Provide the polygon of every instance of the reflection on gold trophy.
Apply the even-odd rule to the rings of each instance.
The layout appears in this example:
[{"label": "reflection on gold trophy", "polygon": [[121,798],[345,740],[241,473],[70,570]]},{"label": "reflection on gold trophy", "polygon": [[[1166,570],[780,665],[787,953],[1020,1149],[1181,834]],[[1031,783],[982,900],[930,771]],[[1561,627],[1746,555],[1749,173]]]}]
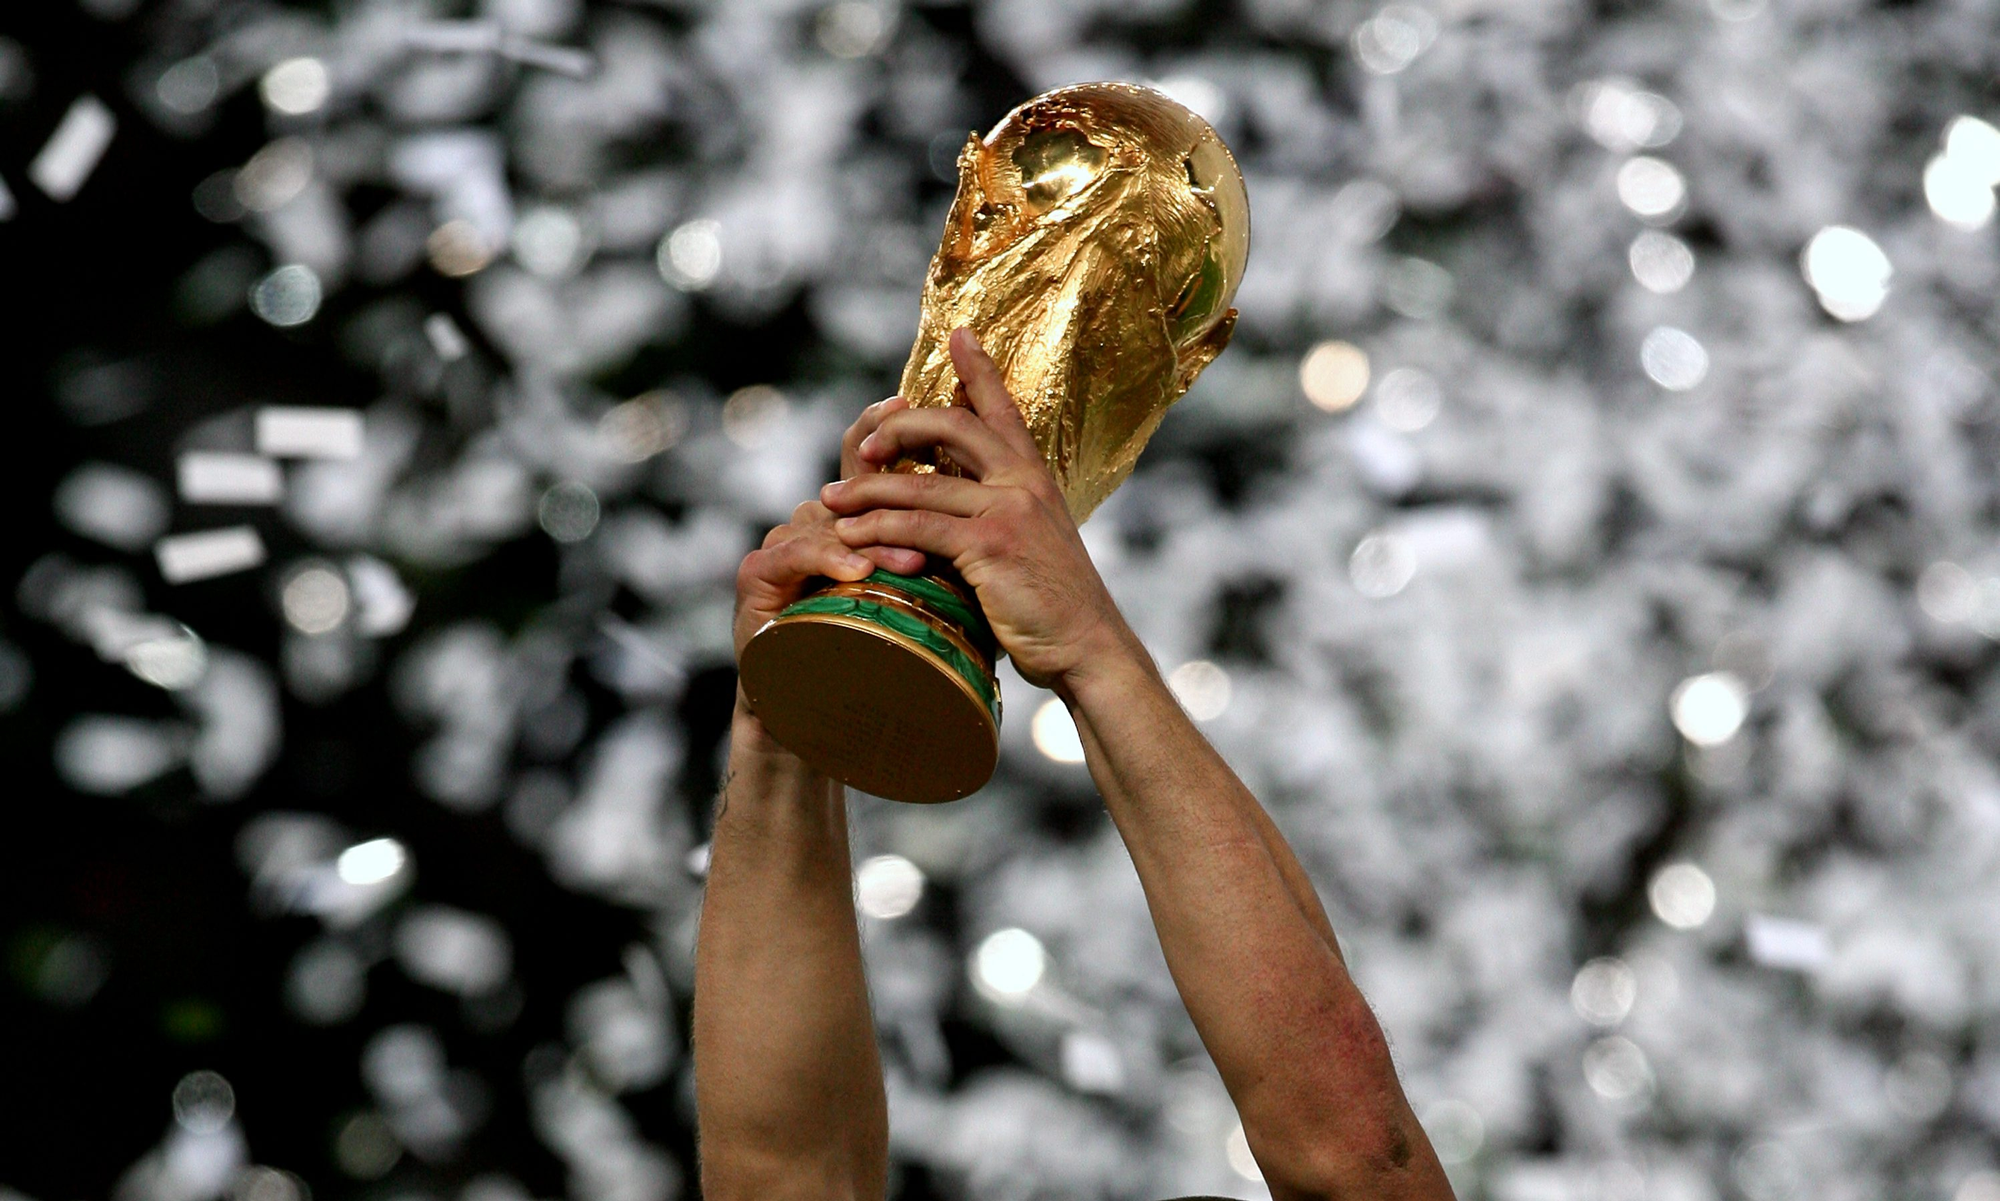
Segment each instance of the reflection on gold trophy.
[{"label": "reflection on gold trophy", "polygon": [[[1158,91],[1122,84],[1085,84],[1045,93],[1009,113],[984,139],[972,135],[960,156],[958,191],[923,291],[920,327],[899,391],[914,407],[954,404],[958,384],[945,346],[952,329],[970,327],[999,366],[1076,520],[1081,521],[1125,479],[1168,408],[1227,344],[1237,317],[1230,305],[1248,258],[1248,205],[1234,158],[1204,120]],[[1000,711],[994,638],[967,586],[947,570],[914,578],[878,571],[864,581],[832,584],[791,606],[754,636],[740,657],[741,680],[750,705],[774,736],[816,769],[869,793],[901,801],[932,802],[961,798],[987,782],[997,761]],[[899,471],[956,470],[947,461],[899,464]]]}]

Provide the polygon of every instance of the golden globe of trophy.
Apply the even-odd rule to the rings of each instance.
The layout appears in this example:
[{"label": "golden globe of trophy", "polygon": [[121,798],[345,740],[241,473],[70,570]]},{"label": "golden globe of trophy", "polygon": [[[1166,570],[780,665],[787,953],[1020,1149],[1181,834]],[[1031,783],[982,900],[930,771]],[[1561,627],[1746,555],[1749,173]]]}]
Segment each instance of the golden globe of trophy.
[{"label": "golden globe of trophy", "polygon": [[[1235,325],[1232,301],[1247,259],[1249,218],[1243,179],[1229,151],[1203,119],[1158,91],[1100,82],[1057,89],[1026,102],[961,150],[957,193],[923,290],[919,331],[899,391],[913,407],[964,404],[946,348],[952,330],[969,326],[1000,368],[1075,519],[1080,522],[1125,479],[1168,408],[1226,345]],[[998,648],[969,588],[944,565],[916,578],[878,571],[860,582],[834,582],[787,608],[752,637],[741,654],[740,677],[749,705],[776,739],[818,771],[868,793],[909,803],[955,800],[983,786],[997,765],[1000,698],[994,671]],[[955,471],[947,457],[899,464],[897,471]]]}]

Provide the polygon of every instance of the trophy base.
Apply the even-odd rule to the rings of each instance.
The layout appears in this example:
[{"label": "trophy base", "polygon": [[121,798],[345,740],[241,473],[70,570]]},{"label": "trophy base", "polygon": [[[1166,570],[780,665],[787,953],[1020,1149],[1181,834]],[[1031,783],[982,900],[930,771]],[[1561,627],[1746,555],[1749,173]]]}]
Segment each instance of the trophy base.
[{"label": "trophy base", "polygon": [[752,637],[739,660],[740,680],[750,706],[775,739],[815,769],[863,792],[902,802],[934,803],[960,799],[986,784],[997,764],[1000,703],[983,621],[948,584],[879,572],[859,583],[837,583],[791,606]]}]

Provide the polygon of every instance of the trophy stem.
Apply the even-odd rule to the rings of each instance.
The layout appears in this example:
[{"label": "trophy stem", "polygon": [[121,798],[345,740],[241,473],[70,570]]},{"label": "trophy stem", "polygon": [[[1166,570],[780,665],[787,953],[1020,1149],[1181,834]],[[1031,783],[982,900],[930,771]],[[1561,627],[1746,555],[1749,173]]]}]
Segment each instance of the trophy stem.
[{"label": "trophy stem", "polygon": [[898,801],[932,803],[965,797],[988,781],[997,762],[1000,698],[993,670],[998,646],[968,587],[948,573],[904,576],[879,570],[863,581],[833,583],[793,604],[754,635],[740,657],[740,678],[750,706],[777,740],[820,772],[862,791]]}]

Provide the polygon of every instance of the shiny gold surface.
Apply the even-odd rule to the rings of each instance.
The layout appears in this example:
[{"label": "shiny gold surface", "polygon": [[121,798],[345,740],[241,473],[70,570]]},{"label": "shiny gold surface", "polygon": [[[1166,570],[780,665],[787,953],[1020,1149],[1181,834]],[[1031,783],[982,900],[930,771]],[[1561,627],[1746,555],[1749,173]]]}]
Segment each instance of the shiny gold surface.
[{"label": "shiny gold surface", "polygon": [[969,326],[998,363],[1078,522],[1126,478],[1166,410],[1225,346],[1235,325],[1232,301],[1248,260],[1248,199],[1233,157],[1204,120],[1162,93],[1132,85],[1100,83],[1060,88],[1024,103],[960,153],[958,191],[924,288],[918,336],[899,391],[914,407],[952,404],[956,382],[945,344],[952,329]]},{"label": "shiny gold surface", "polygon": [[898,801],[932,803],[954,800],[974,792],[990,778],[998,757],[998,726],[991,712],[961,676],[918,643],[880,625],[850,617],[816,614],[774,619],[744,647],[739,675],[750,705],[776,740],[813,766],[854,788]]},{"label": "shiny gold surface", "polygon": [[[999,366],[1078,522],[1125,480],[1167,409],[1229,341],[1237,313],[1229,307],[1244,273],[1249,233],[1247,197],[1235,161],[1205,121],[1158,91],[1121,84],[1087,84],[1051,91],[1020,106],[960,153],[958,191],[925,285],[918,333],[900,392],[915,407],[953,404],[958,382],[945,345],[952,330],[970,326]],[[750,639],[738,665],[749,703],[779,741],[819,770],[864,791],[902,801],[935,802],[965,796],[984,784],[997,764],[998,706],[991,649],[960,626],[984,626],[957,602],[969,599],[945,577],[927,577],[901,586],[957,593],[925,600],[866,583],[831,585],[793,606]],[[898,470],[957,470],[948,458],[898,463]]]}]

